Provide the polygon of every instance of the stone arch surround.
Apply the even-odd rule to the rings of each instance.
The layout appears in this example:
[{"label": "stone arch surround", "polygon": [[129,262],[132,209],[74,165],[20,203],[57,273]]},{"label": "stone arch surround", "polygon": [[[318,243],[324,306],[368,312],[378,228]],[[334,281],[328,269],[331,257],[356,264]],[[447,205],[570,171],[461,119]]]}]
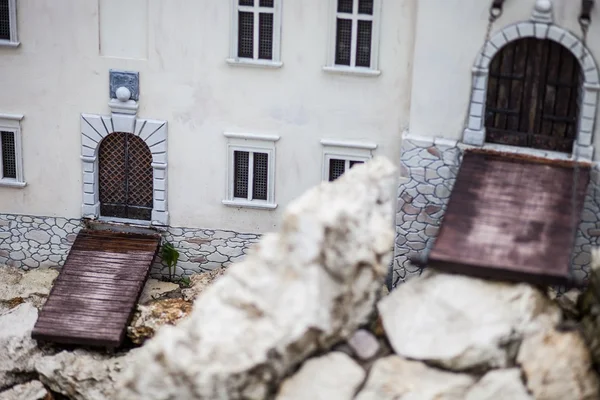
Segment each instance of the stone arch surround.
[{"label": "stone arch surround", "polygon": [[484,121],[489,71],[490,64],[496,54],[508,43],[520,39],[528,38],[549,39],[561,44],[571,52],[578,60],[582,69],[584,81],[582,86],[581,103],[577,137],[574,143],[573,153],[577,155],[579,159],[592,160],[594,151],[592,145],[600,85],[600,76],[598,68],[591,53],[584,45],[581,40],[567,30],[553,24],[528,21],[509,25],[494,35],[484,46],[478,55],[472,70],[473,80],[467,125],[463,135],[463,142],[469,145],[482,146],[485,142],[485,130]]},{"label": "stone arch surround", "polygon": [[83,165],[83,193],[82,216],[86,218],[98,218],[100,214],[98,171],[98,154],[99,146],[103,139],[114,132],[124,132],[133,134],[141,138],[149,148],[152,154],[153,182],[153,206],[151,220],[152,225],[166,226],[169,222],[167,203],[167,122],[155,120],[137,118],[133,115],[117,114],[113,112],[112,116],[105,116],[90,114],[81,114],[81,158]]}]

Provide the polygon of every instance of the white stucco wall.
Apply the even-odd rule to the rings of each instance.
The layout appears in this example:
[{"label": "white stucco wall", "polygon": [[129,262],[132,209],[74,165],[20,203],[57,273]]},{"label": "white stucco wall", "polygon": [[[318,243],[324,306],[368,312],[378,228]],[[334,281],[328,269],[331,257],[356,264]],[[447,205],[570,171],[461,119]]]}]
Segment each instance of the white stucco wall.
[{"label": "white stucco wall", "polygon": [[[284,1],[282,25],[282,69],[263,69],[229,66],[225,61],[229,54],[230,2],[225,0],[150,0],[133,2],[141,4],[139,14],[132,5],[126,8],[132,21],[149,18],[128,29],[136,36],[118,47],[119,26],[106,32],[106,14],[99,30],[99,0],[18,0],[19,48],[0,48],[0,112],[25,114],[22,124],[25,189],[0,188],[0,208],[1,212],[78,218],[81,214],[82,193],[80,149],[80,113],[108,114],[108,70],[113,68],[140,72],[140,106],[138,117],[168,121],[169,202],[170,224],[176,226],[229,229],[248,232],[260,232],[274,228],[284,206],[308,188],[321,181],[322,139],[364,140],[379,145],[375,152],[399,161],[401,132],[408,125],[416,0],[383,0],[379,60],[380,77],[343,76],[324,72],[321,67],[326,63],[327,31],[330,17],[326,0]],[[275,211],[236,209],[222,205],[226,182],[226,148],[225,131],[276,134],[282,136],[277,145],[275,197],[279,206]],[[415,114],[418,129],[433,131],[420,116],[436,103],[431,97],[423,104],[425,93],[412,97],[421,110]],[[423,45],[433,47],[420,50],[420,58],[434,54],[439,45],[425,35]],[[456,112],[456,105],[446,103],[437,111],[441,118]],[[461,60],[468,65],[475,55],[466,49]],[[435,3],[445,3],[420,0],[426,12]],[[104,4],[103,13],[115,12],[114,4]],[[422,73],[417,74],[419,90],[425,90]],[[134,59],[100,56],[104,54],[126,57],[129,48]],[[437,30],[436,40],[448,40],[451,34],[445,37]],[[448,5],[447,12],[458,18],[456,11]],[[453,94],[468,92],[467,85]],[[468,81],[468,66],[462,80]],[[425,16],[420,23],[430,24]]]},{"label": "white stucco wall", "polygon": [[[442,137],[457,140],[462,139],[469,102],[472,75],[471,70],[484,42],[491,1],[471,0],[419,0],[414,61],[414,69],[410,118],[410,133],[415,136]],[[554,23],[581,38],[581,31],[578,24],[581,2],[569,0],[552,0]],[[530,19],[535,0],[505,1],[503,15],[494,23],[491,36],[511,24]],[[600,58],[600,10],[597,6],[593,11],[592,22],[588,35],[587,46],[597,62]],[[594,139],[597,159],[600,146],[600,126],[596,123]]]}]

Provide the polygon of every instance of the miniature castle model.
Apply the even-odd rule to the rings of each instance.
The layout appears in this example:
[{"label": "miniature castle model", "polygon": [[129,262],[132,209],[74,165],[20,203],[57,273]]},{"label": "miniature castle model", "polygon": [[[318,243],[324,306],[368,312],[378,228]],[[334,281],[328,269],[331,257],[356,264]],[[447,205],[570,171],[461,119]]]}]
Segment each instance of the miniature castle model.
[{"label": "miniature castle model", "polygon": [[[147,226],[156,229],[181,252],[176,276],[213,268],[239,260],[260,235],[275,228],[283,205],[321,181],[334,180],[354,165],[380,154],[396,161],[401,171],[396,214],[397,236],[392,269],[394,286],[420,270],[408,260],[432,246],[465,149],[473,147],[528,154],[551,159],[596,160],[599,129],[595,123],[600,82],[595,58],[600,57],[600,24],[580,24],[580,14],[589,12],[590,1],[552,0],[428,0],[233,0],[229,1],[67,0],[49,7],[44,2],[5,0],[0,3],[0,58],[2,62],[0,108],[0,262],[25,268],[62,265],[78,231],[89,221]],[[599,207],[591,184],[573,254],[574,269],[585,276],[590,260],[589,251],[600,235]],[[599,14],[598,7],[592,9],[591,20]],[[154,276],[164,272],[157,263]],[[494,17],[487,21],[491,4]]]}]

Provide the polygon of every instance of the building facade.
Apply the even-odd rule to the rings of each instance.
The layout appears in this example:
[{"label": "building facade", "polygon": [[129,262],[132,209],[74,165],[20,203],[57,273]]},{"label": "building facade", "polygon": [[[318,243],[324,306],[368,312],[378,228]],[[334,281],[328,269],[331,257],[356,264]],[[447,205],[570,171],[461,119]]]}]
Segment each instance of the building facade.
[{"label": "building facade", "polygon": [[[408,259],[428,250],[433,242],[464,148],[475,146],[530,153],[546,157],[572,158],[574,145],[578,159],[595,159],[598,73],[594,59],[600,52],[598,9],[594,9],[587,39],[583,41],[578,19],[582,5],[568,0],[505,0],[502,12],[491,26],[487,23],[491,1],[471,0],[126,0],[54,0],[51,5],[35,0],[4,0],[0,2],[0,84],[5,95],[0,97],[2,164],[0,184],[0,262],[27,268],[61,265],[78,230],[90,221],[126,222],[157,228],[181,253],[177,275],[210,269],[239,260],[260,234],[275,229],[283,208],[302,192],[320,182],[334,179],[353,165],[380,154],[396,161],[400,168],[393,281],[396,285],[419,271]],[[526,60],[528,52],[539,52],[551,61],[576,57],[559,63],[580,66],[585,72],[572,97],[575,107],[565,115],[571,125],[561,131],[567,142],[537,145],[529,139],[519,142],[491,132],[488,121],[510,117],[488,117],[491,109],[523,108],[525,103],[487,105],[489,84],[502,89],[505,77],[489,79],[510,63],[492,60]],[[589,263],[589,247],[595,240],[597,210],[591,193],[584,214],[576,263],[583,272]],[[522,38],[554,45],[531,43],[532,51],[518,45],[509,56],[495,56]],[[536,91],[523,85],[520,92]],[[152,273],[162,273],[159,264]]]}]

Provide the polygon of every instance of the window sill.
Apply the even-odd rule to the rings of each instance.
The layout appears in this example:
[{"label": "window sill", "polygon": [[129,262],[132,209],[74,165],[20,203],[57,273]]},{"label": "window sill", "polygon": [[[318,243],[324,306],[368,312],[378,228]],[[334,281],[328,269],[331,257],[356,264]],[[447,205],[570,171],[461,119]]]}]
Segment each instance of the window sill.
[{"label": "window sill", "polygon": [[353,67],[341,66],[335,65],[337,66],[324,66],[323,71],[330,73],[349,75],[354,75],[375,77],[381,74],[380,70],[373,69],[360,67]]},{"label": "window sill", "polygon": [[260,68],[264,68],[273,69],[280,68],[284,65],[281,61],[261,60],[248,59],[238,58],[227,58],[226,61],[229,65],[234,66],[249,67]]},{"label": "window sill", "polygon": [[15,48],[20,46],[20,42],[17,41],[17,42],[6,40],[0,40],[0,47],[6,47]]},{"label": "window sill", "polygon": [[7,187],[20,188],[24,188],[27,184],[26,182],[22,182],[12,179],[0,179],[0,187]]},{"label": "window sill", "polygon": [[277,208],[277,203],[271,203],[255,201],[241,200],[223,200],[222,203],[223,205],[233,207],[240,207],[260,209],[269,209],[269,210]]}]

